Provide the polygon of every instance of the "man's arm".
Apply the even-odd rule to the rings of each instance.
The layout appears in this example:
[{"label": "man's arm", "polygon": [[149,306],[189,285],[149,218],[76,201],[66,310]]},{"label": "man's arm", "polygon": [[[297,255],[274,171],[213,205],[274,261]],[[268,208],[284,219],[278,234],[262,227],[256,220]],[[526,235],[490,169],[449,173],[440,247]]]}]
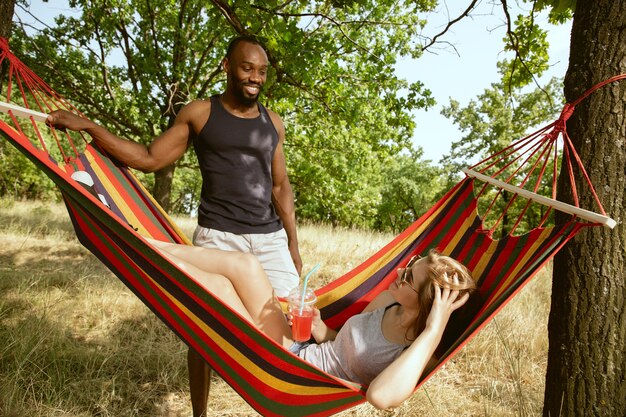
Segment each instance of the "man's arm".
[{"label": "man's arm", "polygon": [[297,233],[293,192],[288,177],[283,147],[285,136],[285,130],[282,121],[276,113],[269,111],[270,116],[278,133],[279,141],[272,162],[272,179],[273,183],[272,194],[272,200],[277,212],[283,223],[288,239],[289,250],[299,276],[302,270],[302,261],[299,252]]},{"label": "man's arm", "polygon": [[163,168],[173,163],[182,156],[191,142],[192,127],[201,125],[202,121],[197,119],[207,119],[210,111],[210,103],[197,101],[189,104],[182,108],[175,120],[173,126],[154,139],[148,146],[118,137],[101,126],[87,119],[63,110],[58,110],[49,114],[48,123],[58,128],[65,128],[77,131],[83,131],[89,134],[98,145],[102,147],[105,151],[125,165],[146,172],[152,172]]}]

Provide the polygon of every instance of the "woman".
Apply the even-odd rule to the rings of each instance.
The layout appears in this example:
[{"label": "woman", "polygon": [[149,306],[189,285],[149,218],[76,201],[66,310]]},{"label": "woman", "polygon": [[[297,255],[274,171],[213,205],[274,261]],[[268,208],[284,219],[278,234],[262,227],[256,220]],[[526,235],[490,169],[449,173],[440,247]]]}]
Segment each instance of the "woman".
[{"label": "woman", "polygon": [[436,360],[434,355],[451,314],[466,302],[475,285],[470,273],[463,265],[451,258],[432,252],[423,258],[413,257],[405,268],[398,269],[398,279],[368,304],[362,313],[350,318],[338,332],[327,327],[320,318],[317,310],[311,333],[317,344],[303,344],[293,341],[289,325],[262,267],[253,255],[236,252],[227,252],[149,240],[162,254],[195,279],[204,287],[258,327],[263,332],[289,350],[330,374],[369,386],[366,395],[368,402],[380,409],[398,406],[411,395],[425,369]]}]

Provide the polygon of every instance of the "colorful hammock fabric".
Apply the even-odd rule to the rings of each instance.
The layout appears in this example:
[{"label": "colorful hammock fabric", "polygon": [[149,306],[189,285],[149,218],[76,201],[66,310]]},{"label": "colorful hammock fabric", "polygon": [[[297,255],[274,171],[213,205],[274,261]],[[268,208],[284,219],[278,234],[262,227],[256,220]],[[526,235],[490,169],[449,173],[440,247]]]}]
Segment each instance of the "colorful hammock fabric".
[{"label": "colorful hammock fabric", "polygon": [[[60,108],[79,113],[12,54],[5,40],[0,39],[0,66],[4,62],[8,68],[8,86],[2,93],[0,106],[9,116],[0,121],[1,134],[48,175],[60,189],[79,240],[112,271],[167,325],[187,344],[201,355],[213,369],[263,416],[328,416],[363,402],[366,387],[328,375],[283,349],[160,255],[142,236],[188,244],[187,239],[128,169],[118,165],[79,134],[57,131],[42,124],[47,112]],[[426,213],[392,241],[356,268],[317,291],[321,315],[331,327],[338,328],[397,278],[396,269],[406,264],[411,256],[434,248],[465,263],[477,279],[483,302],[469,322],[449,343],[436,369],[423,377],[418,388],[493,317],[565,243],[584,227],[613,224],[597,201],[601,215],[543,197],[549,202],[538,227],[525,227],[537,191],[555,184],[559,154],[564,155],[561,165],[570,169],[570,161],[584,172],[566,135],[565,121],[573,109],[569,105],[561,118],[547,127],[517,142],[501,153],[467,170],[467,175]],[[496,216],[488,228],[478,213],[479,197],[492,199],[486,212],[495,211],[504,193],[507,210],[516,208],[517,219],[512,222]],[[77,170],[88,172],[95,181],[94,189],[105,197],[108,207],[70,177]],[[573,215],[564,225],[548,226],[554,206]],[[513,223],[498,240],[493,234],[503,229]],[[58,145],[56,153],[48,150],[48,141]],[[564,150],[556,152],[560,137]],[[522,166],[531,167],[522,175]],[[501,184],[492,178],[504,178]]]}]

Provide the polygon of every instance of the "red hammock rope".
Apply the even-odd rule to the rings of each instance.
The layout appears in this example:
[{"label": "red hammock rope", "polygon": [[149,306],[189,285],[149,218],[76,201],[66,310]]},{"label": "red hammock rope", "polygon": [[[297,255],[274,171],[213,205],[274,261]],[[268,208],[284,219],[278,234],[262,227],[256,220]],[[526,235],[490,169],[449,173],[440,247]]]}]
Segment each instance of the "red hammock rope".
[{"label": "red hammock rope", "polygon": [[[30,110],[36,110],[42,113],[48,113],[55,110],[62,109],[84,116],[79,110],[57,93],[42,79],[31,70],[20,60],[10,52],[9,45],[6,39],[0,37],[0,65],[7,61],[8,65],[8,80],[6,92],[6,103],[13,103]],[[48,128],[64,163],[69,166],[75,164],[80,155],[80,151],[77,147],[70,133],[66,131],[59,131],[48,125]],[[48,152],[48,147],[34,117],[29,116],[30,125],[36,134],[43,150]],[[15,127],[23,134],[25,127],[21,125],[18,118],[9,110],[9,114]],[[67,151],[62,145],[63,140],[68,143],[74,155],[67,155]],[[74,132],[85,144],[89,142],[82,132]],[[15,88],[20,94],[14,94]],[[65,136],[62,141],[59,135]]]},{"label": "red hammock rope", "polygon": [[[508,184],[537,193],[548,177],[548,181],[551,185],[552,199],[556,199],[556,186],[558,175],[559,139],[562,143],[562,169],[570,185],[574,207],[579,207],[579,192],[575,183],[575,167],[581,172],[585,183],[593,197],[599,211],[605,217],[606,213],[576,150],[573,145],[567,131],[567,121],[572,115],[578,105],[595,91],[611,83],[626,79],[626,74],[621,74],[610,78],[595,85],[584,92],[578,99],[565,105],[558,119],[552,123],[530,134],[472,166],[470,170],[478,172],[492,178],[500,178],[505,175],[504,183]],[[500,215],[486,232],[491,235],[502,222],[506,214],[519,196],[515,194],[507,201],[506,206]],[[525,215],[532,202],[530,199],[519,213],[514,225],[508,234],[512,234],[522,222]],[[495,206],[498,199],[502,197],[504,190],[499,188],[483,215],[487,216]],[[486,193],[489,186],[486,182],[478,192],[479,197]],[[548,218],[553,207],[549,207],[547,211],[542,218],[540,227]],[[506,170],[513,170],[509,175]],[[533,175],[537,175],[533,183]]]}]

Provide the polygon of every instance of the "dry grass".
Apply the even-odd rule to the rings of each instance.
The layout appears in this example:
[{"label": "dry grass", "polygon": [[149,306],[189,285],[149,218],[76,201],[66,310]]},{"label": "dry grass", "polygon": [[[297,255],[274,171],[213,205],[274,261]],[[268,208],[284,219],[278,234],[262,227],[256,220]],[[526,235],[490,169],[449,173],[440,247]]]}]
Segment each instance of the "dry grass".
[{"label": "dry grass", "polygon": [[[187,386],[186,347],[116,278],[78,243],[63,206],[28,202],[0,202],[0,416],[145,416],[174,417],[191,415]],[[542,273],[498,314],[496,318],[402,407],[391,411],[378,411],[365,404],[344,412],[339,416],[539,416],[542,407],[547,345],[546,327],[550,287],[549,273]],[[390,240],[392,236],[354,230],[336,229],[315,225],[301,225],[299,232],[305,272],[318,262],[323,264],[311,283],[317,287],[348,271]],[[215,416],[257,416],[254,411],[218,377],[214,376],[209,407]],[[179,225],[190,235],[195,224],[192,219],[178,219]]]}]

